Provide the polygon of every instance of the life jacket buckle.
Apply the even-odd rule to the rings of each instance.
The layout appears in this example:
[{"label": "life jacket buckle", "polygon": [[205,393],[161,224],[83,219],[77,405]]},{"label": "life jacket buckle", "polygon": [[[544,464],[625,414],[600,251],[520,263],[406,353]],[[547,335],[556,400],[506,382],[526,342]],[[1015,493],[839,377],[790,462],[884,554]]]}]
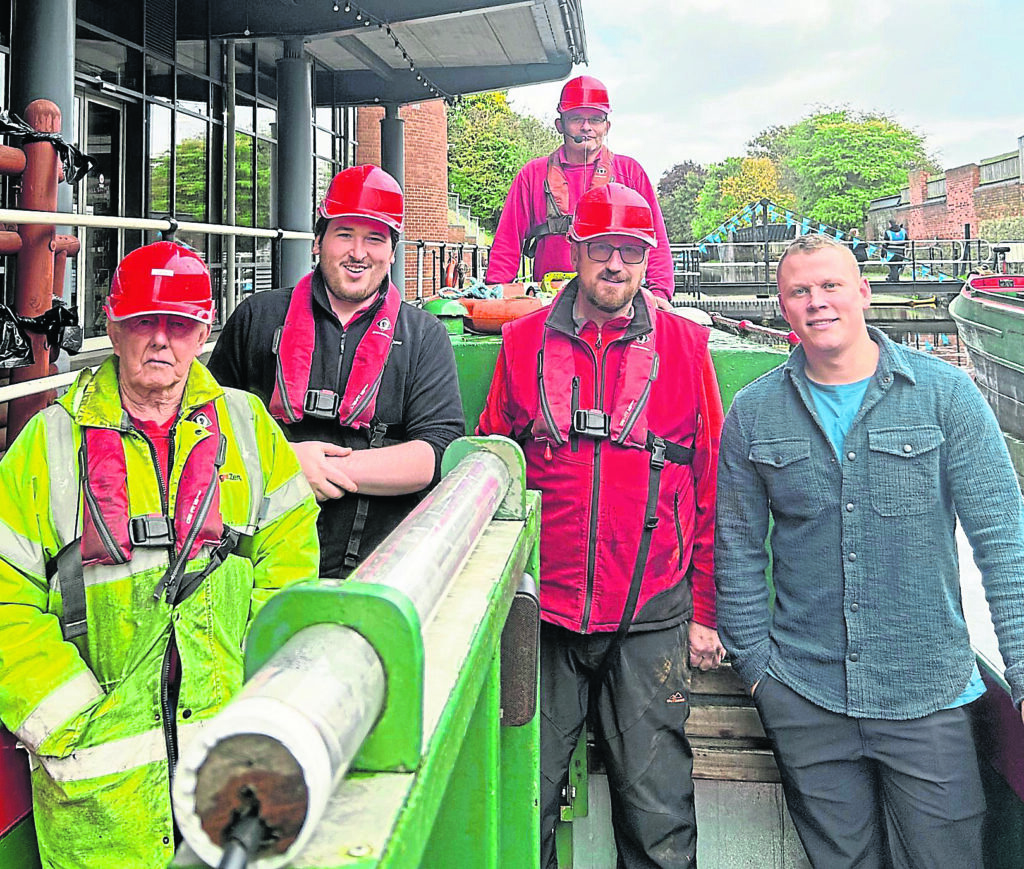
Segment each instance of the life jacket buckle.
[{"label": "life jacket buckle", "polygon": [[134,546],[145,547],[166,547],[174,544],[174,532],[173,525],[169,517],[157,514],[134,517],[129,520],[130,537]]},{"label": "life jacket buckle", "polygon": [[575,409],[573,413],[571,431],[577,435],[597,440],[608,438],[610,434],[610,416],[599,409]]},{"label": "life jacket buckle", "polygon": [[651,468],[659,471],[664,468],[666,463],[667,445],[665,440],[659,437],[654,437],[650,446],[651,455],[650,464]]},{"label": "life jacket buckle", "polygon": [[304,403],[304,413],[318,418],[331,419],[337,415],[341,399],[338,393],[325,389],[319,390],[309,389],[306,393]]}]

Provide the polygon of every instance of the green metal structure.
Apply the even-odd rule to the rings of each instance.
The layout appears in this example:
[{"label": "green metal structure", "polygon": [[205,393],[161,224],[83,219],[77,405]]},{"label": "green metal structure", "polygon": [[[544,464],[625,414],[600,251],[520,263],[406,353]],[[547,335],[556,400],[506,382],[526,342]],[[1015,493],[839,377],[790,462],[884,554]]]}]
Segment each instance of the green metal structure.
[{"label": "green metal structure", "polygon": [[[525,490],[525,466],[519,447],[505,439],[467,438],[452,444],[443,461],[446,475],[479,450],[496,452],[510,465],[513,479],[500,507],[427,621],[400,590],[371,582],[322,580],[291,588],[274,597],[261,612],[251,632],[246,654],[247,676],[255,676],[290,639],[309,626],[327,623],[352,627],[374,648],[386,675],[386,697],[382,710],[346,777],[337,786],[314,833],[290,865],[302,868],[455,866],[488,869],[538,866],[539,731],[536,711],[537,657],[526,655],[527,666],[505,668],[525,639],[536,642],[537,607],[512,630],[528,629],[511,639],[502,655],[502,635],[524,576],[538,576],[539,496]],[[505,722],[514,703],[503,703],[503,695],[522,698],[527,691],[532,700],[526,721]],[[172,864],[179,867],[204,865],[185,847]]]}]

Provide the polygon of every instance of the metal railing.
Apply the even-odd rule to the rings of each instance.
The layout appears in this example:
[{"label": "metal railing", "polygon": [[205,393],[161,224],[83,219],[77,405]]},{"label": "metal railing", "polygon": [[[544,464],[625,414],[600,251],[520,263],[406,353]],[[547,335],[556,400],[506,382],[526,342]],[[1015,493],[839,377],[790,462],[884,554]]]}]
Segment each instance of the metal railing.
[{"label": "metal railing", "polygon": [[[695,245],[672,245],[677,291],[699,297],[702,286],[720,284],[763,284],[769,292],[773,289],[776,265],[788,242],[754,241],[702,245],[703,251]],[[911,239],[904,242],[902,266],[903,280],[940,283],[947,280],[953,280],[981,266],[995,267],[994,244],[986,239],[934,239]],[[868,257],[862,265],[868,278],[884,276],[891,263],[886,258],[884,241],[864,240]]]},{"label": "metal railing", "polygon": [[[274,246],[273,261],[279,261],[279,246],[282,240],[314,240],[313,232],[262,228],[177,220],[172,217],[151,218],[107,216],[0,208],[0,224],[48,225],[157,232],[164,238],[171,238],[177,233],[194,233],[270,240]],[[488,246],[419,239],[415,240],[403,239],[398,243],[407,253],[415,253],[415,298],[419,300],[439,292],[444,285],[445,268],[449,261],[455,262],[463,279],[482,278],[487,262]],[[0,387],[0,404],[70,385],[78,375],[76,370]],[[111,345],[106,336],[86,340],[82,350],[88,352],[110,351]],[[260,265],[244,260],[235,262],[238,269],[259,270]],[[212,351],[215,341],[210,341],[202,352]],[[223,313],[225,319],[233,312],[225,309]]]}]

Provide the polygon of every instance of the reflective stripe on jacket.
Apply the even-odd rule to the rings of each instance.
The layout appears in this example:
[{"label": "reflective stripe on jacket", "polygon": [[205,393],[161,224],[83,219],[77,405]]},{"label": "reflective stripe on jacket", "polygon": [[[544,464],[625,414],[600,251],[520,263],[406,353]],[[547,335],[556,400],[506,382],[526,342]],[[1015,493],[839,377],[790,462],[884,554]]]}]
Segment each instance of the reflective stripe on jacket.
[{"label": "reflective stripe on jacket", "polygon": [[[86,565],[84,571],[88,632],[78,645],[63,640],[59,623],[62,606],[60,579],[53,569],[57,554],[81,535],[83,506],[77,461],[84,426],[119,431],[124,452],[130,515],[161,514],[161,486],[148,441],[130,426],[120,403],[115,360],[109,359],[95,373],[83,372],[64,398],[31,420],[0,463],[0,625],[0,717],[32,753],[35,820],[43,864],[59,867],[166,866],[174,850],[168,761],[175,747],[216,713],[242,684],[242,644],[251,619],[270,595],[287,584],[317,575],[316,504],[291,449],[256,397],[220,388],[200,363],[192,363],[178,419],[173,426],[172,463],[165,493],[172,516],[188,456],[210,433],[191,413],[212,401],[228,447],[220,473],[220,510],[224,525],[246,536],[239,550],[211,573],[192,595],[174,607],[152,594],[170,561],[167,547],[136,547],[129,563]],[[177,646],[181,669],[178,702],[163,709],[171,642]],[[185,569],[201,570],[209,560],[211,545],[207,543]]]},{"label": "reflective stripe on jacket", "polygon": [[[708,330],[676,315],[656,309],[650,296],[636,297],[632,319],[618,318],[599,331],[588,321],[577,333],[572,317],[577,283],[573,280],[548,308],[504,326],[503,345],[478,431],[508,435],[520,441],[526,454],[528,486],[542,491],[541,600],[544,619],[581,633],[615,630],[622,615],[642,531],[651,455],[637,443],[617,444],[612,437],[559,439],[539,434],[536,422],[545,412],[539,397],[538,352],[556,340],[571,347],[570,364],[542,374],[547,392],[568,396],[575,392],[580,410],[599,408],[614,419],[639,398],[652,368],[648,354],[625,352],[633,341],[658,347],[659,365],[644,412],[648,432],[695,450],[692,465],[666,464],[661,478],[655,527],[634,621],[635,629],[663,627],[691,616],[711,628],[715,623],[713,576],[713,520],[718,441],[723,411],[707,346]],[[616,387],[621,378],[636,384],[637,396],[623,396]],[[548,432],[563,428],[556,418],[546,424]],[[628,358],[635,358],[636,372],[623,369]],[[693,594],[685,577],[691,569]],[[557,387],[548,377],[561,378]]]}]

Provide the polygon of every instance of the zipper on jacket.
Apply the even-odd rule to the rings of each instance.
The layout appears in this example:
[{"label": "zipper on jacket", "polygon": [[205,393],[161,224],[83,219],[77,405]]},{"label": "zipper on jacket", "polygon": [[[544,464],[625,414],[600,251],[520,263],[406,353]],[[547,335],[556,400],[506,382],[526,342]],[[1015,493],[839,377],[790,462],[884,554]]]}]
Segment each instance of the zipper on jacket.
[{"label": "zipper on jacket", "polygon": [[677,535],[677,541],[679,549],[678,569],[682,571],[683,565],[683,558],[684,544],[679,511],[679,491],[674,493],[674,512],[675,528]]},{"label": "zipper on jacket", "polygon": [[176,652],[176,638],[172,621],[170,635],[161,667],[160,699],[161,709],[161,721],[165,742],[169,771],[169,780],[173,780],[175,770],[178,757],[178,745],[176,723],[177,695],[180,690],[181,674],[181,662],[179,653],[179,676],[177,690],[173,699],[171,695],[170,674],[172,657]]},{"label": "zipper on jacket", "polygon": [[340,396],[344,396],[344,390],[342,384],[342,375],[344,363],[344,358],[346,342],[346,330],[344,326],[340,326],[340,320],[339,325],[341,329],[341,335],[339,343],[338,357],[338,361],[335,384],[336,393]]},{"label": "zipper on jacket", "polygon": [[[584,608],[581,621],[581,632],[586,633],[588,629],[592,606],[593,589],[596,564],[596,545],[599,499],[600,465],[602,440],[595,440],[590,505],[590,519],[588,533],[587,563]],[[605,356],[603,352],[599,363],[596,353],[585,340],[579,342],[588,349],[592,357],[596,376],[594,401],[595,407],[603,410],[604,362]]]}]

